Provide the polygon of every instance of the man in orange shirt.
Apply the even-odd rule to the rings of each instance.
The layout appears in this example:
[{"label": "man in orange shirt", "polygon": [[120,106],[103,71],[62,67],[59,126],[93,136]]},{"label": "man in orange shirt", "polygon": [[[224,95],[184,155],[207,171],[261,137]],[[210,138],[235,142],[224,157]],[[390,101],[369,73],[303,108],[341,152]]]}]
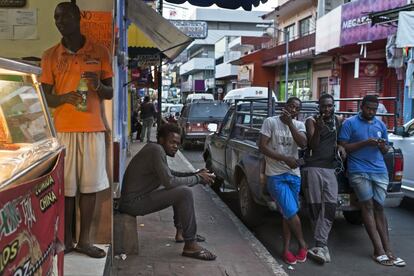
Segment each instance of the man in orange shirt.
[{"label": "man in orange shirt", "polygon": [[[65,253],[75,250],[95,258],[102,258],[106,256],[105,252],[92,244],[89,235],[94,212],[97,192],[107,189],[109,184],[105,166],[105,129],[104,121],[102,117],[101,102],[106,99],[111,99],[113,95],[112,80],[113,75],[108,51],[102,46],[94,43],[85,38],[80,31],[80,11],[77,5],[74,1],[58,3],[54,13],[55,24],[62,36],[60,43],[46,50],[42,58],[42,71],[41,82],[49,106],[55,108],[53,118],[60,142],[66,146],[65,169]],[[80,209],[80,234],[78,242],[75,248],[72,232],[75,207],[75,198],[78,188],[80,193],[79,205]],[[81,79],[87,79],[87,103],[86,110],[81,111],[76,108],[82,101],[82,97],[77,89]]]}]

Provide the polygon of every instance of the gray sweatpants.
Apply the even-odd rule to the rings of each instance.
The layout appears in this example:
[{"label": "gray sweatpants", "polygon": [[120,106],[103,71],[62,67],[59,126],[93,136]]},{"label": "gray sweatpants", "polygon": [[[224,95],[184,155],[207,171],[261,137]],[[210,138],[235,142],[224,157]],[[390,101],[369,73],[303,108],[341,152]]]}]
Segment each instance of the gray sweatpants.
[{"label": "gray sweatpants", "polygon": [[153,124],[154,120],[153,117],[151,117],[143,119],[141,135],[140,139],[142,143],[143,141],[144,143],[145,136],[147,136],[147,142],[150,142],[151,132],[151,131]]},{"label": "gray sweatpants", "polygon": [[174,211],[174,223],[177,229],[183,229],[183,236],[184,240],[189,241],[195,240],[197,229],[194,206],[193,194],[191,188],[186,186],[179,186],[171,189],[158,189],[142,197],[134,197],[133,195],[129,195],[125,198],[121,198],[119,209],[122,212],[134,216],[141,216],[156,212],[172,206]]},{"label": "gray sweatpants", "polygon": [[310,217],[314,230],[315,245],[320,247],[327,246],[328,242],[328,238],[335,216],[338,192],[338,185],[334,169],[330,169],[313,167],[305,167],[302,174],[304,191],[308,204]]}]

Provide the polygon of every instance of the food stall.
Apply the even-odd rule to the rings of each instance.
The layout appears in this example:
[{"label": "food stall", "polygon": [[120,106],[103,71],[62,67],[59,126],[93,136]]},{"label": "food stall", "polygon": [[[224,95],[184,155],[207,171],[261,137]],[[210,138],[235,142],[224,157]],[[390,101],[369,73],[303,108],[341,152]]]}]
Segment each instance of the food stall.
[{"label": "food stall", "polygon": [[63,147],[59,145],[48,111],[44,96],[37,78],[41,71],[38,67],[0,57],[0,275],[63,275],[64,208],[63,169],[64,152]]}]

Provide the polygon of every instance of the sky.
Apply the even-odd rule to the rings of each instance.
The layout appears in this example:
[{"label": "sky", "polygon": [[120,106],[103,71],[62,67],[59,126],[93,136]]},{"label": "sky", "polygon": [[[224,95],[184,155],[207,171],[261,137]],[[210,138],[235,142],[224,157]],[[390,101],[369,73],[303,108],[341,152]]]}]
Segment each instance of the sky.
[{"label": "sky", "polygon": [[[167,2],[164,1],[164,8],[163,13],[166,18],[173,19],[188,19],[188,18],[193,12],[196,8],[203,8],[201,7],[197,7],[190,4],[186,2],[186,3],[179,5],[171,5]],[[255,11],[270,11],[277,6],[278,0],[268,0],[265,4],[261,4],[257,7],[253,7],[254,12]],[[218,7],[215,5],[212,6],[207,8],[213,8],[217,9]],[[178,7],[173,7],[175,6],[180,6]]]}]

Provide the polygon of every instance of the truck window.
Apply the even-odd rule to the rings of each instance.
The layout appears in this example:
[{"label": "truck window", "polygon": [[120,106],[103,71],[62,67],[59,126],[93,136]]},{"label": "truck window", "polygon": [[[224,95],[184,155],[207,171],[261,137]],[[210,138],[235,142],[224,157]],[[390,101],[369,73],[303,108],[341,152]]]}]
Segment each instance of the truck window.
[{"label": "truck window", "polygon": [[220,132],[220,136],[225,137],[229,137],[229,136],[231,132],[231,127],[234,114],[232,111],[231,115],[230,113],[225,120]]}]

